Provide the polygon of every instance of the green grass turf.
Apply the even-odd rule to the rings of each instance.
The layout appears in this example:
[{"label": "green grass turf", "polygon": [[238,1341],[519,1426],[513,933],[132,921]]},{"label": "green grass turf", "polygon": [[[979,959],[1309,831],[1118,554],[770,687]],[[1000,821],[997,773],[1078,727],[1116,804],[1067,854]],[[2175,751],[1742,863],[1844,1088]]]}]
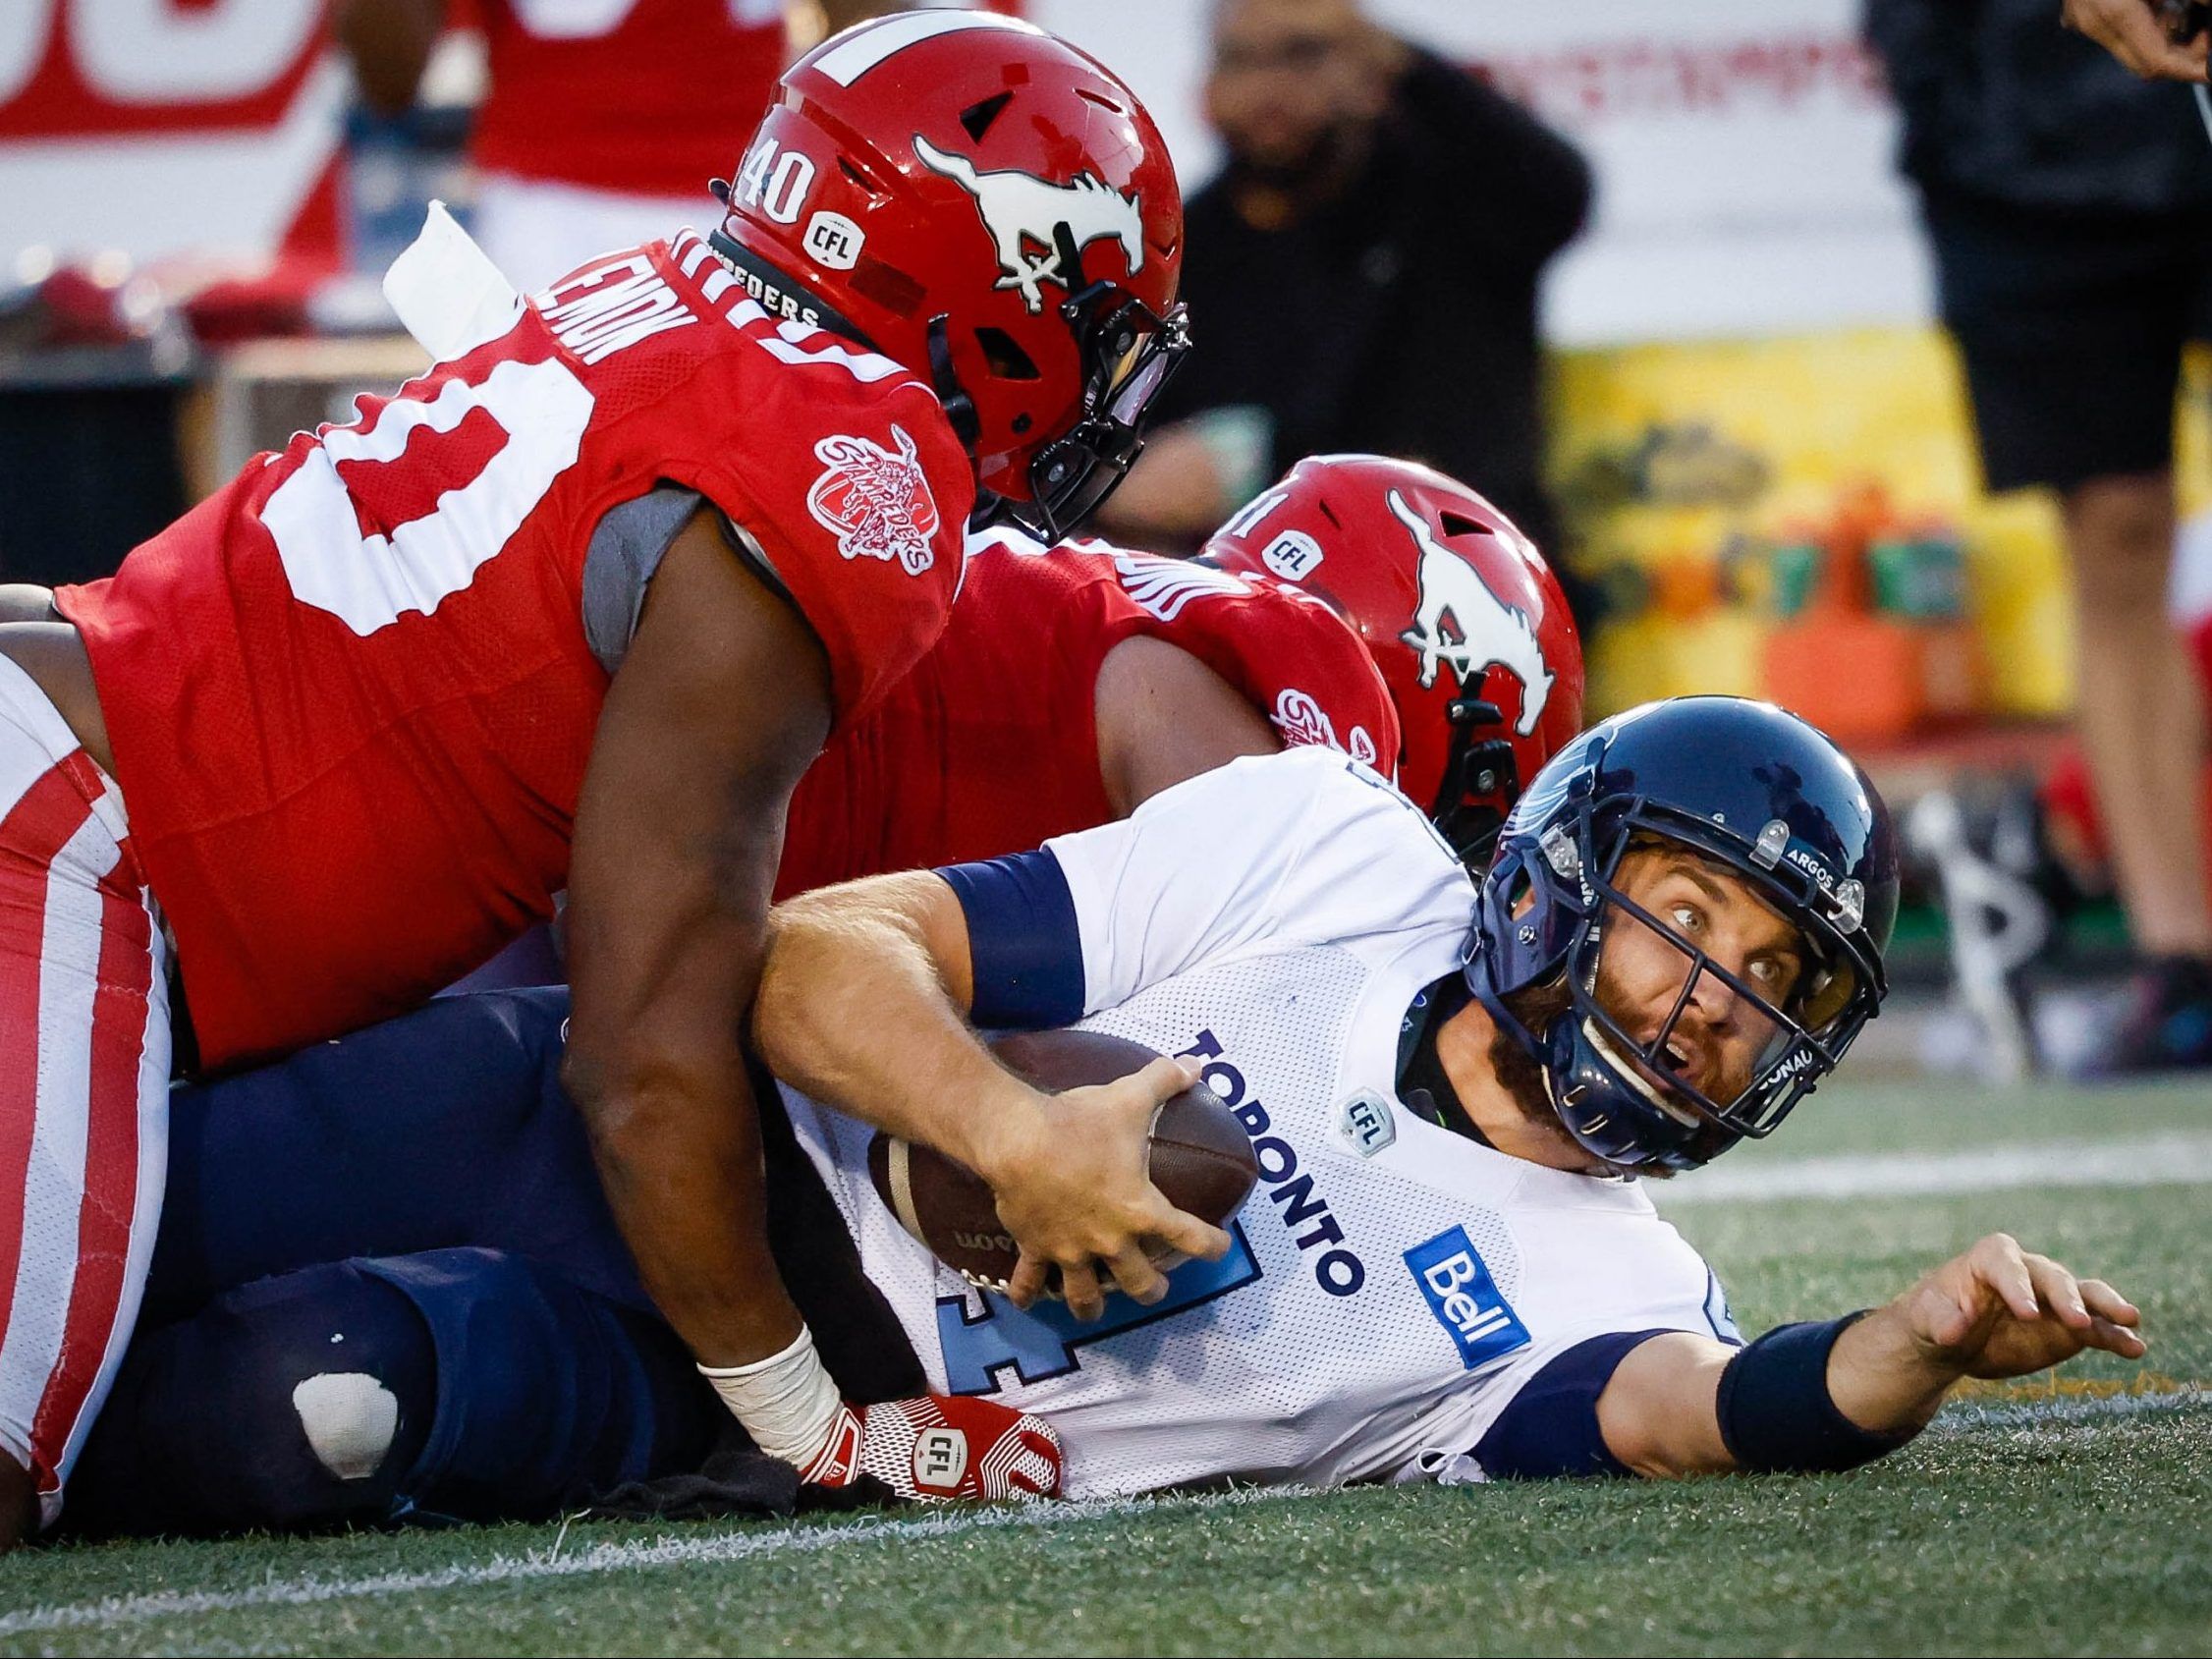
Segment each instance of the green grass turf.
[{"label": "green grass turf", "polygon": [[1957,1081],[1919,1081],[1829,1085],[1801,1104],[1775,1134],[1762,1141],[1745,1143],[1728,1154],[1727,1168],[1737,1172],[1770,1159],[1790,1160],[1822,1155],[1962,1150],[2007,1142],[2121,1139],[2181,1131],[2212,1135],[2212,1085],[2202,1080],[2095,1086],[2041,1081],[1999,1090]]},{"label": "green grass turf", "polygon": [[[978,1527],[926,1538],[892,1530],[803,1551],[784,1547],[793,1527],[514,1527],[305,1540],[42,1549],[0,1561],[0,1614],[165,1591],[238,1592],[265,1582],[347,1581],[551,1552],[573,1562],[595,1546],[726,1540],[774,1553],[288,1605],[230,1607],[0,1635],[0,1652],[2196,1652],[2212,1631],[2212,1405],[2104,1399],[2122,1389],[2212,1385],[2212,1187],[2144,1187],[1694,1205],[1676,1219],[1721,1270],[1746,1328],[1859,1305],[1889,1296],[1926,1264],[1995,1227],[2118,1284],[2143,1305],[2153,1353],[2141,1368],[2102,1359],[2070,1366],[2063,1390],[2018,1384],[1966,1399],[1904,1454],[1849,1477],[1360,1492]],[[1773,1142],[1736,1154],[1746,1162],[1816,1154],[2212,1130],[2203,1089],[1984,1092],[1925,1086],[1824,1093]]]}]

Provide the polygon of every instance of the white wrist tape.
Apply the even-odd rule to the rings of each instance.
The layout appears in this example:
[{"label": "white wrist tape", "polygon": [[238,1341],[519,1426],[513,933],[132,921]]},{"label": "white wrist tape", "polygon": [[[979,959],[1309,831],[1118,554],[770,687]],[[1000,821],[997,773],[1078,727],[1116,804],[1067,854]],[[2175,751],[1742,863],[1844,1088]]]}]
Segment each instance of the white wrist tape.
[{"label": "white wrist tape", "polygon": [[762,1452],[806,1468],[830,1442],[844,1408],[840,1393],[820,1360],[809,1332],[803,1325],[798,1337],[787,1349],[763,1360],[733,1367],[697,1366]]}]

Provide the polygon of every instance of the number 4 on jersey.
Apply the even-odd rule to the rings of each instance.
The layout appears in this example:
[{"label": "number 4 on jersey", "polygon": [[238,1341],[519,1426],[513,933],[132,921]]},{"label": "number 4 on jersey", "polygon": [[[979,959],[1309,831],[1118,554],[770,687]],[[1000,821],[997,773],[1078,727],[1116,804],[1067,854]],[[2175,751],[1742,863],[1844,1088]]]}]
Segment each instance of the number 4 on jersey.
[{"label": "number 4 on jersey", "polygon": [[970,1314],[966,1297],[941,1298],[937,1304],[939,1339],[946,1367],[948,1392],[959,1394],[992,1394],[1003,1386],[998,1374],[1011,1365],[1020,1383],[1032,1384],[1072,1372],[1081,1364],[1076,1350],[1186,1312],[1258,1280],[1262,1274],[1241,1227],[1232,1224],[1232,1248],[1219,1262],[1188,1261],[1168,1274],[1168,1295],[1159,1302],[1146,1307],[1118,1293],[1107,1298],[1101,1318],[1087,1323],[1076,1321],[1063,1301],[1040,1302],[1024,1312],[996,1293],[982,1292],[983,1312]]}]

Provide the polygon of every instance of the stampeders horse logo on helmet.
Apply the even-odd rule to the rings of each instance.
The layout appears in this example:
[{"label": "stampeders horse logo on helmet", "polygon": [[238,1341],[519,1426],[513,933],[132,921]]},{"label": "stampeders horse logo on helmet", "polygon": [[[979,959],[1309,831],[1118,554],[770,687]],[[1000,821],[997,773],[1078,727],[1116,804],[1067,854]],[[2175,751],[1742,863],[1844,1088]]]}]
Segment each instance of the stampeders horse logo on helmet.
[{"label": "stampeders horse logo on helmet", "polygon": [[1090,172],[1078,173],[1068,185],[1059,185],[1018,170],[980,171],[967,158],[941,150],[918,133],[913,139],[916,156],[930,169],[954,180],[975,199],[977,210],[991,238],[1003,273],[996,287],[1018,289],[1029,313],[1042,311],[1041,284],[1050,281],[1071,292],[1080,285],[1080,271],[1066,269],[1068,260],[1092,243],[1108,238],[1120,242],[1130,272],[1140,270],[1144,259],[1142,215],[1136,192],[1119,193]]},{"label": "stampeders horse logo on helmet", "polygon": [[[1420,686],[1433,686],[1439,664],[1449,664],[1463,685],[1479,682],[1491,666],[1503,666],[1522,683],[1521,710],[1515,729],[1523,739],[1534,734],[1554,681],[1530,619],[1495,596],[1476,568],[1442,546],[1423,518],[1412,511],[1395,489],[1387,497],[1392,514],[1412,533],[1419,551],[1419,603],[1411,625],[1401,637],[1421,652]],[[1443,631],[1448,616],[1459,636],[1456,640]]]},{"label": "stampeders horse logo on helmet", "polygon": [[807,507],[818,523],[838,536],[838,551],[845,558],[896,559],[910,576],[927,572],[935,561],[931,542],[941,519],[912,438],[895,422],[890,429],[897,453],[859,435],[836,434],[817,441],[813,451],[826,468],[807,492]]},{"label": "stampeders horse logo on helmet", "polygon": [[1134,93],[1103,64],[1028,23],[988,11],[934,7],[894,12],[833,35],[787,70],[726,194],[727,214],[708,242],[741,274],[807,304],[818,321],[920,378],[935,392],[952,432],[972,458],[984,519],[1011,518],[1047,542],[1059,540],[1098,506],[1139,452],[1146,410],[1189,345],[1177,294],[1184,237],[1181,196],[1165,141]]},{"label": "stampeders horse logo on helmet", "polygon": [[1472,488],[1417,463],[1365,454],[1309,456],[1226,523],[1206,543],[1202,562],[1256,581],[1271,581],[1334,608],[1364,640],[1400,717],[1401,743],[1394,773],[1402,791],[1428,809],[1439,830],[1473,869],[1484,866],[1497,829],[1524,785],[1581,725],[1582,667],[1579,643],[1563,592],[1537,549],[1506,516]]}]

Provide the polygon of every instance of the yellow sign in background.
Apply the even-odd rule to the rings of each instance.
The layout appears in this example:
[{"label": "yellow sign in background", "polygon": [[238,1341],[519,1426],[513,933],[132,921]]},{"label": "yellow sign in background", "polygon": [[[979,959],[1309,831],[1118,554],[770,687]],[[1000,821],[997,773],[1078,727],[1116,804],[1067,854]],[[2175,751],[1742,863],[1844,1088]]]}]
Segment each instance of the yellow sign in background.
[{"label": "yellow sign in background", "polygon": [[[1948,340],[1934,329],[1884,329],[1756,341],[1663,344],[1563,354],[1553,369],[1553,472],[1587,574],[1632,577],[1606,585],[1631,599],[1627,613],[1588,643],[1593,715],[1656,696],[1703,691],[1760,694],[1760,645],[1772,626],[1766,551],[1831,524],[1849,501],[1878,490],[1897,525],[1951,531],[1964,548],[1968,613],[1981,636],[1989,672],[1988,713],[1995,717],[2062,717],[2072,704],[2072,635],[2058,518],[2049,496],[2033,491],[1992,498],[1981,490],[1961,376]],[[2212,425],[2205,417],[2207,361],[2192,354],[2181,398],[2178,470],[2186,510],[2202,508],[2212,468]]]}]

